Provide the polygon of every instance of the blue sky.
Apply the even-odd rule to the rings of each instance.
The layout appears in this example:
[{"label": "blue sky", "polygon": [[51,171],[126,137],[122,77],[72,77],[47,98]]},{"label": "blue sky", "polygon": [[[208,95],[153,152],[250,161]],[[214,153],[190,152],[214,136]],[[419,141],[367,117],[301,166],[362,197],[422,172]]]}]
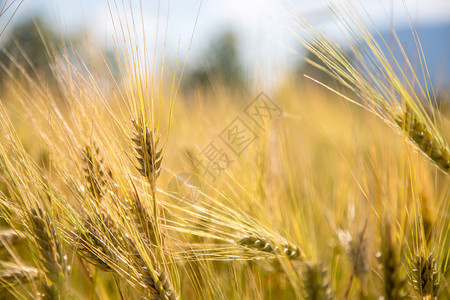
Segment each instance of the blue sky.
[{"label": "blue sky", "polygon": [[[231,30],[237,34],[246,70],[249,74],[276,74],[292,64],[296,57],[289,48],[298,49],[299,46],[284,27],[288,16],[282,2],[277,0],[205,0],[201,2],[197,0],[163,0],[159,1],[149,0],[142,0],[146,32],[149,40],[155,37],[156,27],[159,19],[160,37],[162,37],[168,19],[167,46],[169,56],[175,54],[179,44],[182,54],[187,50],[198,12],[199,16],[189,59],[193,64],[202,60],[200,55],[214,36],[225,30]],[[34,15],[44,16],[47,21],[64,30],[83,29],[90,32],[100,43],[110,44],[114,33],[106,0],[24,0],[14,21],[16,22]],[[400,26],[406,21],[404,2],[416,26],[425,26],[430,24],[450,22],[450,0],[380,0],[376,1],[360,0],[379,28],[388,27],[391,21]],[[297,10],[320,26],[328,26],[327,20],[326,1],[305,1],[284,1],[294,6]],[[139,12],[139,1],[131,0],[136,14]]]}]

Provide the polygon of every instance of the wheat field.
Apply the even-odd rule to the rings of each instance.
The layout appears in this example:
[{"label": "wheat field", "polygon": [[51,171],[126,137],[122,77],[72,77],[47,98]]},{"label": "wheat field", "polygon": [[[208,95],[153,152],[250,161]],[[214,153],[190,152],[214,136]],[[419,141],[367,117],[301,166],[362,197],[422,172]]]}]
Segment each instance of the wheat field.
[{"label": "wheat field", "polygon": [[[245,92],[227,85],[217,73],[211,88],[182,89],[186,59],[180,55],[174,68],[150,56],[138,33],[141,20],[137,9],[129,20],[127,6],[110,1],[111,21],[115,29],[115,58],[119,76],[114,76],[106,60],[92,61],[76,55],[77,51],[67,44],[63,53],[58,55],[51,44],[46,45],[56,83],[52,84],[26,59],[26,66],[9,53],[10,64],[0,66],[8,76],[2,87],[0,106],[0,299],[447,299],[450,295],[450,288],[447,284],[449,255],[450,153],[447,141],[450,136],[449,109],[437,97],[429,82],[426,65],[419,38],[415,46],[422,66],[418,72],[405,54],[401,63],[391,52],[384,50],[384,38],[375,34],[351,1],[332,1],[329,8],[334,21],[356,42],[347,48],[286,5],[291,18],[286,30],[318,60],[305,57],[312,67],[333,80],[325,82],[310,74],[298,74],[300,78],[289,76],[268,93],[263,88]],[[418,37],[412,25],[411,34]]]}]

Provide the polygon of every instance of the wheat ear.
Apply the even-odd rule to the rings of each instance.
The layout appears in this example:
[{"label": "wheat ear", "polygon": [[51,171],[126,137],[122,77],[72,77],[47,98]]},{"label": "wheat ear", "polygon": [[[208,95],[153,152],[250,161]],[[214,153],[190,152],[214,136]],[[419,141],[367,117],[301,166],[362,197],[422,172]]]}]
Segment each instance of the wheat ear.
[{"label": "wheat ear", "polygon": [[[157,147],[159,139],[156,135],[154,129],[150,130],[147,125],[138,124],[134,119],[132,121],[136,131],[133,134],[132,140],[135,145],[136,157],[139,164],[138,170],[141,175],[145,176],[150,184],[153,201],[153,217],[155,230],[153,231],[157,246],[164,242],[161,237],[158,218],[156,195],[156,181],[161,172],[161,166],[163,155],[163,148],[157,151]],[[161,256],[159,248],[157,248],[159,256]]]},{"label": "wheat ear", "polygon": [[134,189],[134,193],[131,197],[132,201],[131,214],[133,218],[139,233],[145,237],[146,241],[151,243],[156,244],[156,237],[154,229],[153,222],[152,218],[139,195],[135,186],[133,182],[131,182]]},{"label": "wheat ear", "polygon": [[423,298],[428,299],[436,297],[439,291],[440,285],[440,280],[439,271],[436,265],[436,261],[433,257],[432,253],[426,257],[422,255],[416,256],[413,263],[413,267],[411,271],[411,278],[412,284],[414,288]]},{"label": "wheat ear", "polygon": [[42,208],[30,209],[31,228],[34,238],[39,250],[41,263],[47,280],[43,280],[44,298],[54,299],[58,299],[64,294],[63,285],[66,275],[68,269],[67,264],[67,257],[63,255],[62,248],[58,237],[56,234],[53,222]]},{"label": "wheat ear", "polygon": [[348,242],[348,246],[347,251],[352,263],[352,270],[347,286],[345,290],[345,294],[344,298],[348,298],[355,276],[359,279],[361,283],[361,297],[365,297],[367,286],[367,274],[369,273],[370,269],[367,250],[367,241],[364,236],[366,231],[367,225],[367,221],[363,228],[356,238],[352,236]]},{"label": "wheat ear", "polygon": [[147,289],[147,293],[150,297],[150,299],[167,300],[178,300],[177,295],[172,286],[170,282],[167,278],[164,271],[157,271],[153,264],[148,264],[143,258],[141,254],[135,246],[133,242],[129,239],[129,246],[133,254],[134,263],[136,267],[139,271],[142,281]]},{"label": "wheat ear", "polygon": [[[299,247],[288,243],[287,242],[281,243],[276,243],[264,237],[254,235],[250,235],[244,237],[237,241],[237,244],[249,248],[268,253],[271,253],[279,255],[283,255],[291,259],[302,259],[302,253]],[[276,245],[280,244],[280,247]]]},{"label": "wheat ear", "polygon": [[448,146],[440,139],[435,136],[425,123],[420,120],[411,109],[407,108],[403,114],[396,117],[396,122],[407,135],[427,157],[428,157],[439,167],[448,174],[450,174],[450,151]]},{"label": "wheat ear", "polygon": [[95,266],[107,272],[113,271],[112,265],[117,264],[118,257],[116,254],[117,249],[121,248],[121,240],[117,237],[119,236],[115,226],[110,218],[104,214],[98,216],[101,220],[101,227],[96,226],[96,222],[89,218],[84,221],[85,232],[79,233],[77,238],[78,244],[77,251],[80,256]]},{"label": "wheat ear", "polygon": [[303,283],[304,293],[305,299],[312,300],[329,300],[333,298],[329,281],[327,277],[327,271],[321,266],[323,265],[318,263],[314,264],[309,262],[305,264],[305,269],[303,273]]},{"label": "wheat ear", "polygon": [[20,285],[33,281],[37,279],[38,273],[38,269],[26,266],[16,265],[11,263],[7,263],[7,268],[0,270],[0,283],[2,287],[7,289],[15,286]]},{"label": "wheat ear", "polygon": [[385,225],[385,231],[382,237],[382,242],[381,257],[382,273],[384,284],[384,294],[386,300],[400,300],[406,298],[406,290],[405,292],[406,279],[402,277],[400,253],[398,245],[393,241],[392,236],[389,225]]},{"label": "wheat ear", "polygon": [[155,130],[150,130],[146,124],[145,128],[134,120],[132,120],[134,126],[136,131],[133,132],[133,136],[132,140],[135,145],[136,157],[139,164],[138,170],[140,174],[147,178],[153,189],[156,185],[156,181],[159,176],[161,172],[162,154],[162,149],[157,152],[157,147],[159,138],[155,137]]},{"label": "wheat ear", "polygon": [[5,248],[8,245],[15,245],[19,243],[25,239],[25,238],[24,234],[16,230],[5,228],[7,229],[0,229],[0,250]]},{"label": "wheat ear", "polygon": [[83,155],[82,159],[84,164],[83,166],[84,174],[86,180],[88,184],[88,191],[98,202],[103,195],[104,195],[104,191],[107,180],[107,175],[110,175],[108,171],[105,169],[102,158],[100,158],[100,150],[98,146],[94,143],[93,147],[86,145],[83,151]]},{"label": "wheat ear", "polygon": [[356,239],[352,239],[349,244],[349,254],[352,261],[354,273],[357,277],[364,281],[364,279],[367,275],[370,270],[369,261],[368,262],[367,244],[366,237],[365,239],[362,231]]}]

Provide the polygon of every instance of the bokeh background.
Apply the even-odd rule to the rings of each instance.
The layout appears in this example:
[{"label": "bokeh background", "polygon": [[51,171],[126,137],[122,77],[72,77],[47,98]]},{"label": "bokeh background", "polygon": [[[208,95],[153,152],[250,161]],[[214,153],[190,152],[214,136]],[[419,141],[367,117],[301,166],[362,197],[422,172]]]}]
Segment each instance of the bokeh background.
[{"label": "bokeh background", "polygon": [[[292,36],[289,30],[295,30],[295,26],[290,24],[286,4],[291,5],[317,26],[330,29],[335,27],[328,16],[327,1],[228,0],[222,1],[215,0],[131,1],[120,2],[97,0],[24,0],[11,23],[6,29],[0,40],[0,46],[12,49],[13,39],[17,39],[36,64],[45,66],[45,56],[37,33],[34,29],[36,22],[40,26],[42,33],[50,40],[69,39],[71,44],[87,44],[106,53],[113,53],[115,30],[111,20],[111,11],[121,10],[122,5],[128,8],[130,3],[135,11],[143,10],[141,15],[145,25],[147,44],[154,45],[158,41],[159,49],[164,49],[167,65],[174,64],[177,55],[184,58],[189,49],[185,86],[206,83],[211,73],[218,74],[229,83],[256,89],[269,90],[287,77],[302,74],[303,60],[300,54],[304,55],[299,43]],[[393,41],[391,27],[395,29],[411,60],[419,63],[409,22],[412,21],[421,39],[433,84],[441,90],[447,90],[450,83],[450,1],[444,0],[367,1],[361,1],[376,26],[388,40]],[[149,47],[148,53],[154,49]]]}]

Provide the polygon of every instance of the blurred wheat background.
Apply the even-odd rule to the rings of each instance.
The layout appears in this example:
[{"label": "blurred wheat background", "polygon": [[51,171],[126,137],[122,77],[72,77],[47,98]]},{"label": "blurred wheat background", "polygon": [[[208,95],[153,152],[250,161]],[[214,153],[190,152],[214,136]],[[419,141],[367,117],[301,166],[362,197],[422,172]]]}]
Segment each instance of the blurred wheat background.
[{"label": "blurred wheat background", "polygon": [[448,283],[450,184],[450,109],[448,95],[450,84],[450,7],[446,1],[384,1],[377,3],[345,0],[316,3],[272,1],[97,1],[25,1],[3,0],[0,9],[0,299],[447,299],[450,295]]}]

